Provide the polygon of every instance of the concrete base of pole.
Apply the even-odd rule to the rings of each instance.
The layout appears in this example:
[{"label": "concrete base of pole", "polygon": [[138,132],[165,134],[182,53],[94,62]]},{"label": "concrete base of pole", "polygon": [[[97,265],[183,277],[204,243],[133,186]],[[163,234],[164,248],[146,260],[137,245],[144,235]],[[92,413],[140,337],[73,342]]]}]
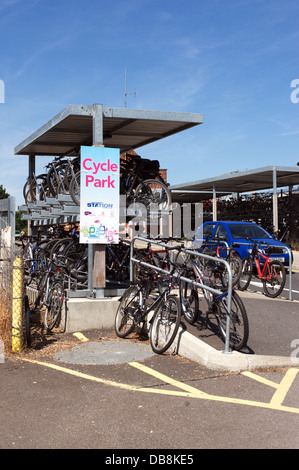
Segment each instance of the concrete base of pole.
[{"label": "concrete base of pole", "polygon": [[65,320],[65,313],[62,311],[61,325],[65,325],[65,333],[71,333],[79,331],[85,331],[93,329],[105,329],[114,328],[114,322],[117,308],[119,304],[118,297],[114,297],[112,298],[100,298],[92,299],[72,298],[67,301],[67,315]]}]

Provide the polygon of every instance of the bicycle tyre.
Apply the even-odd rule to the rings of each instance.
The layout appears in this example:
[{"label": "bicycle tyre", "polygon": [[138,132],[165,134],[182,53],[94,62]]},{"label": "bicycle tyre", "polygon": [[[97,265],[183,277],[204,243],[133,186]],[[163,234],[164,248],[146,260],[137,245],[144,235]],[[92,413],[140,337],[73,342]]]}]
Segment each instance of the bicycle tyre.
[{"label": "bicycle tyre", "polygon": [[31,334],[30,325],[31,321],[30,320],[30,316],[31,312],[30,311],[29,300],[27,295],[23,295],[22,316],[22,323],[23,343],[23,347],[30,347],[31,343]]},{"label": "bicycle tyre", "polygon": [[73,160],[68,162],[65,169],[64,176],[63,180],[65,188],[68,190],[73,176],[73,174],[77,173],[78,170],[80,170],[80,157],[75,157]]},{"label": "bicycle tyre", "polygon": [[[231,305],[230,326],[230,338],[229,345],[231,349],[238,351],[242,349],[246,346],[248,340],[249,334],[249,325],[247,313],[244,305],[241,299],[237,293],[234,290],[232,293]],[[216,318],[222,339],[225,343],[226,337],[227,311],[227,296],[216,302]]]},{"label": "bicycle tyre", "polygon": [[83,283],[87,280],[88,274],[88,249],[87,245],[83,244],[78,244],[76,241],[74,244],[70,244],[67,248],[65,254],[66,257],[65,262],[70,268],[72,278],[76,279],[78,282]]},{"label": "bicycle tyre", "polygon": [[[286,279],[286,271],[284,266],[279,260],[274,260],[269,263],[267,271],[271,276],[271,280],[262,279],[264,292],[267,297],[273,298],[277,297],[281,293],[284,288]],[[278,286],[278,290],[274,290],[275,286]]]},{"label": "bicycle tyre", "polygon": [[[196,321],[198,317],[199,305],[199,299],[197,289],[191,284],[185,281],[180,281],[180,296],[182,308],[182,312],[186,321],[192,325]],[[187,274],[183,276],[192,280],[196,280],[193,271],[185,273]]]},{"label": "bicycle tyre", "polygon": [[27,202],[43,201],[48,194],[47,192],[48,190],[47,179],[45,174],[41,174],[37,176],[32,180],[31,179],[29,192],[30,194],[30,199],[28,196],[28,192],[26,198]]},{"label": "bicycle tyre", "polygon": [[80,175],[81,171],[79,170],[72,179],[70,184],[69,187],[69,191],[72,198],[76,205],[80,205]]},{"label": "bicycle tyre", "polygon": [[49,293],[48,299],[46,299],[47,303],[45,311],[44,322],[44,326],[47,332],[51,331],[57,323],[59,318],[60,318],[62,306],[64,299],[64,287],[62,282],[56,281],[53,285]]},{"label": "bicycle tyre", "polygon": [[167,186],[161,182],[157,180],[153,179],[143,180],[137,187],[134,196],[135,202],[143,204],[147,209],[151,204],[158,204],[159,208],[165,210],[169,208],[171,204],[172,200],[171,193]]},{"label": "bicycle tyre", "polygon": [[[65,170],[67,163],[66,161],[58,161],[54,163],[53,162],[47,174],[47,183],[49,190],[50,194],[55,198],[58,194],[58,188],[59,184],[63,181],[64,175]],[[57,174],[58,176],[59,174],[58,179],[57,178]]]},{"label": "bicycle tyre", "polygon": [[[242,273],[242,269],[243,267],[241,258],[236,254],[232,254],[228,260],[227,258],[227,260],[230,265],[232,273],[232,287],[235,287],[239,282]],[[225,268],[224,272],[222,275],[222,283],[224,287],[228,287],[228,274],[226,268]]]},{"label": "bicycle tyre", "polygon": [[181,306],[180,301],[177,296],[169,294],[166,299],[162,301],[156,310],[151,321],[150,336],[150,343],[153,351],[158,354],[164,353],[172,344],[177,334],[178,329],[180,325],[181,315]]},{"label": "bicycle tyre", "polygon": [[121,299],[116,313],[115,320],[115,331],[118,337],[124,338],[130,334],[134,330],[135,324],[135,315],[138,310],[139,306],[139,289],[133,285],[128,288],[123,295]]},{"label": "bicycle tyre", "polygon": [[[133,265],[133,276],[132,280],[134,284],[138,283],[139,280],[143,278],[143,276],[142,272],[147,269],[136,262],[134,262]],[[136,253],[138,254],[133,254],[133,257],[139,261],[144,262],[146,262],[150,264],[150,260],[147,260],[146,258],[147,254],[145,253]]]},{"label": "bicycle tyre", "polygon": [[62,255],[66,256],[66,253],[70,246],[76,243],[72,238],[69,237],[63,238],[57,240],[56,243],[55,242],[50,250],[49,255],[51,259],[53,258],[54,254],[59,255],[63,254]]},{"label": "bicycle tyre", "polygon": [[238,283],[238,289],[241,291],[245,291],[248,287],[251,281],[252,276],[253,272],[253,263],[251,258],[246,258],[243,262],[242,270]]},{"label": "bicycle tyre", "polygon": [[29,179],[28,179],[25,184],[23,188],[23,196],[26,204],[32,202],[32,197],[30,191],[31,181],[33,180]]}]

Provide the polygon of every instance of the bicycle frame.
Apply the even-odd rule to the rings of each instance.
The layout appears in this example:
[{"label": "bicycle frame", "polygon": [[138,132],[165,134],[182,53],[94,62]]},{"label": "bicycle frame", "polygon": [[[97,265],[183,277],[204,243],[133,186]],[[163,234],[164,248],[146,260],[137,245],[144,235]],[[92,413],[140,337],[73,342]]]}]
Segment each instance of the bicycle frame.
[{"label": "bicycle frame", "polygon": [[137,322],[144,321],[149,313],[157,308],[165,299],[166,294],[170,291],[169,286],[162,292],[158,296],[154,301],[149,307],[144,309],[145,305],[145,297],[142,291],[142,288],[140,288],[139,293],[139,308],[141,312],[141,318],[137,318]]},{"label": "bicycle frame", "polygon": [[[263,280],[271,279],[271,274],[269,268],[270,258],[268,254],[268,256],[264,255],[260,249],[259,248],[257,254],[253,256],[258,272],[260,279]],[[262,256],[265,260],[264,266],[262,270],[259,259],[259,256]],[[267,267],[268,272],[268,276],[266,276],[264,275],[266,270]]]},{"label": "bicycle frame", "polygon": [[[205,278],[209,280],[210,287],[214,287],[212,286],[214,285],[209,276],[207,276],[203,273],[198,265],[195,260],[195,259],[191,258],[191,260],[193,268],[194,273],[197,279],[196,278],[195,284],[198,284],[198,282],[204,280]],[[201,287],[203,291],[204,296],[208,304],[209,308],[210,309],[213,303],[211,297],[207,291],[208,290]],[[228,291],[225,292],[220,294],[216,294],[215,301],[218,301],[227,296],[228,296]],[[207,285],[203,282],[200,282],[205,286]]]},{"label": "bicycle frame", "polygon": [[[155,255],[158,255],[157,258],[158,256],[159,261],[166,261],[164,260],[170,261],[169,252],[167,249],[163,249],[153,250],[152,248],[148,248],[149,252],[145,257],[145,260],[149,260],[154,263],[154,259]],[[165,257],[163,258],[159,256],[159,254],[165,254]],[[169,267],[169,263],[165,265],[168,267]]]}]

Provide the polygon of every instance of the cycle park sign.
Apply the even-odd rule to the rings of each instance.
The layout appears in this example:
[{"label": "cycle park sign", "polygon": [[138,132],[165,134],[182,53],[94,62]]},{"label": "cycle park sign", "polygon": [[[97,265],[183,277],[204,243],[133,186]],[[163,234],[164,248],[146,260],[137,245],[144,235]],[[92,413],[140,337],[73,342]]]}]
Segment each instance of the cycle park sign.
[{"label": "cycle park sign", "polygon": [[81,146],[81,166],[80,189],[80,243],[108,244],[119,243],[119,169],[120,153],[119,149],[103,147],[95,147]]}]

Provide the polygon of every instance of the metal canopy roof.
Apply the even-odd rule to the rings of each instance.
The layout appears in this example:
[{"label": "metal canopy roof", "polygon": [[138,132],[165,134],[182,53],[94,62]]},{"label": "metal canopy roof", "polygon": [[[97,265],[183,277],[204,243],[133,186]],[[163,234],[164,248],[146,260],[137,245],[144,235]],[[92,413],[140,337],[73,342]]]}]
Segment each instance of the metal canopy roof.
[{"label": "metal canopy roof", "polygon": [[252,170],[244,171],[237,171],[224,174],[217,177],[170,186],[172,193],[172,199],[176,202],[182,203],[185,202],[196,202],[213,197],[209,194],[212,193],[214,187],[217,197],[233,193],[240,193],[270,189],[275,186],[280,187],[290,186],[299,184],[299,167],[269,166]]},{"label": "metal canopy roof", "polygon": [[70,105],[17,146],[15,148],[15,155],[42,155],[47,156],[78,155],[81,145],[93,145],[95,132],[100,136],[104,146],[115,148],[119,148],[122,153],[145,145],[203,123],[203,114],[139,110],[123,108],[111,108],[96,104],[91,106]]}]

